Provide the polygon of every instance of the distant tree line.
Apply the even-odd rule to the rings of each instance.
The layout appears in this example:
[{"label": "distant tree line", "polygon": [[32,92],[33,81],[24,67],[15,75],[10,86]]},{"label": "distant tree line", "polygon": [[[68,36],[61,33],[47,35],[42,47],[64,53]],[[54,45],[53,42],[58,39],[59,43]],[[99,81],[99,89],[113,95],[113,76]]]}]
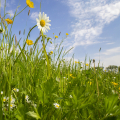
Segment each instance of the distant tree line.
[{"label": "distant tree line", "polygon": [[[111,71],[114,72],[112,71],[119,72],[120,74],[120,66],[112,65],[108,65],[110,66],[106,67],[106,71]],[[99,68],[103,70],[105,68],[103,67],[95,67],[95,69],[98,69]]]}]

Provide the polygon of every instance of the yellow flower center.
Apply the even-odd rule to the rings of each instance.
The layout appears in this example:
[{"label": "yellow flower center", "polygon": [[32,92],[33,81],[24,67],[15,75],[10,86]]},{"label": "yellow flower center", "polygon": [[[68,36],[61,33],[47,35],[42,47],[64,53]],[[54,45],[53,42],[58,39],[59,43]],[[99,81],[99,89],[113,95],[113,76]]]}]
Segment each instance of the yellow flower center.
[{"label": "yellow flower center", "polygon": [[43,28],[45,26],[45,22],[46,21],[42,20],[41,19],[40,24]]},{"label": "yellow flower center", "polygon": [[59,105],[56,105],[57,108],[59,108]]}]

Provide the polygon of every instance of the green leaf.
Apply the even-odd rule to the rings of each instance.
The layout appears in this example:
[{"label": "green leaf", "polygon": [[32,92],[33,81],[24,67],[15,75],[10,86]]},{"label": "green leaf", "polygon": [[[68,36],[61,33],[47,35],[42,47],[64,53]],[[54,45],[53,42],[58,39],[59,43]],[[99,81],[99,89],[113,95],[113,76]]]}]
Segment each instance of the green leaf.
[{"label": "green leaf", "polygon": [[59,97],[54,100],[60,100],[65,98]]},{"label": "green leaf", "polygon": [[111,95],[113,96],[109,96],[108,99],[106,96],[105,100],[105,104],[106,112],[107,114],[111,113],[111,111],[115,112],[117,109],[116,110],[117,106],[115,109],[115,107],[117,104],[118,99],[118,95]]},{"label": "green leaf", "polygon": [[26,113],[28,115],[32,117],[37,119],[41,119],[39,115],[36,113],[32,111],[30,111]]}]

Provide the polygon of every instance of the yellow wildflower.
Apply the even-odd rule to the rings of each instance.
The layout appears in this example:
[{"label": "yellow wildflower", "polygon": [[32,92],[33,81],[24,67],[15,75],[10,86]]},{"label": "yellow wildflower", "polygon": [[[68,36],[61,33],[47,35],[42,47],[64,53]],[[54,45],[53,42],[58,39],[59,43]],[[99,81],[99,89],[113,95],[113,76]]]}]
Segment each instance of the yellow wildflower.
[{"label": "yellow wildflower", "polygon": [[32,40],[28,40],[27,38],[26,42],[29,46],[30,45],[34,44]]},{"label": "yellow wildflower", "polygon": [[112,82],[111,82],[114,86],[118,85],[118,83]]},{"label": "yellow wildflower", "polygon": [[58,36],[55,36],[55,38],[58,38]]},{"label": "yellow wildflower", "polygon": [[86,66],[89,66],[89,64],[86,64]]},{"label": "yellow wildflower", "polygon": [[30,8],[34,8],[34,3],[32,1],[28,0],[26,0],[26,3]]},{"label": "yellow wildflower", "polygon": [[69,35],[67,32],[66,35]]},{"label": "yellow wildflower", "polygon": [[50,54],[53,54],[53,51],[51,51]]},{"label": "yellow wildflower", "polygon": [[77,77],[73,77],[71,76],[73,79]]},{"label": "yellow wildflower", "polygon": [[75,61],[75,63],[80,63],[76,61]]},{"label": "yellow wildflower", "polygon": [[14,22],[10,19],[8,18],[4,20],[7,21],[7,24],[12,24]]},{"label": "yellow wildflower", "polygon": [[118,85],[119,84],[114,82],[114,85]]},{"label": "yellow wildflower", "polygon": [[69,75],[72,76],[72,74]]},{"label": "yellow wildflower", "polygon": [[120,91],[120,86],[119,89]]},{"label": "yellow wildflower", "polygon": [[90,83],[91,86],[92,82],[91,82],[87,82]]}]

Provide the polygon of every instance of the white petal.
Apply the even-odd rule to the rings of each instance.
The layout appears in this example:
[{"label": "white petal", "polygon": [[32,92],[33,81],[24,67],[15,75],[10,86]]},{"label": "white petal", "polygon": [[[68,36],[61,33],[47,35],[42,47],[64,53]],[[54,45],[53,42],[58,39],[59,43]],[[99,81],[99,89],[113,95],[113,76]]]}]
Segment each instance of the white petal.
[{"label": "white petal", "polygon": [[39,21],[40,20],[36,18],[37,24]]},{"label": "white petal", "polygon": [[44,18],[47,18],[47,15],[45,14]]},{"label": "white petal", "polygon": [[47,23],[46,24],[47,26],[51,26],[51,24]]}]

